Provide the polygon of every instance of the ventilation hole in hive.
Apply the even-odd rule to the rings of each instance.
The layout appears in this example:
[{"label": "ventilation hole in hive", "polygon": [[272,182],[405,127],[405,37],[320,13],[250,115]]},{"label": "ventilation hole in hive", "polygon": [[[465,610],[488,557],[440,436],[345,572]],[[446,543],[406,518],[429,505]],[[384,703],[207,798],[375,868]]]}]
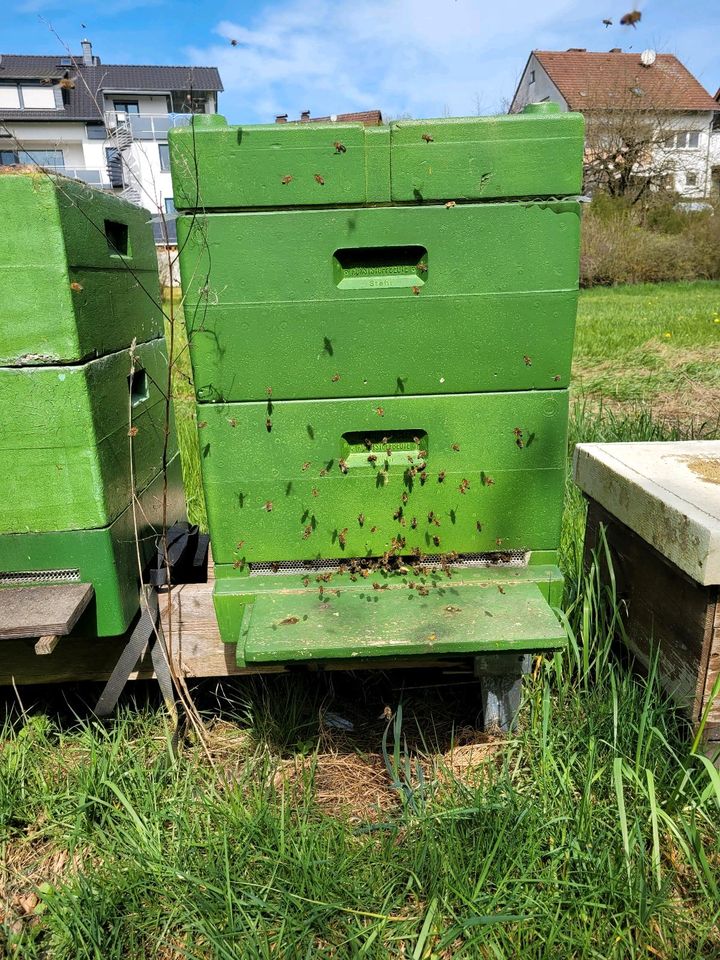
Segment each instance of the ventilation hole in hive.
[{"label": "ventilation hole in hive", "polygon": [[80,569],[58,569],[56,570],[22,571],[0,571],[0,585],[18,585],[34,583],[64,583],[80,581]]},{"label": "ventilation hole in hive", "polygon": [[[250,576],[256,576],[269,574],[282,575],[320,571],[336,571],[341,567],[346,568],[355,563],[358,567],[369,566],[381,558],[366,557],[330,558],[292,561],[256,562],[249,564]],[[499,551],[484,553],[469,553],[459,555],[446,565],[454,569],[500,567],[527,567],[530,555],[528,551]],[[419,559],[413,556],[397,557],[398,562],[404,562],[409,565],[420,563],[429,565],[442,563],[444,557],[439,554],[428,554]]]}]

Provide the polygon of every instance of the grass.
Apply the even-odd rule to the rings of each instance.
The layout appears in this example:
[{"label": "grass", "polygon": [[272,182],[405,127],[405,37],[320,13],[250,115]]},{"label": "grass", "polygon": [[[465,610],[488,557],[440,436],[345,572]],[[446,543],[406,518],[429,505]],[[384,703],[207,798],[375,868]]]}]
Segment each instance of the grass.
[{"label": "grass", "polygon": [[[561,553],[568,586],[565,605],[570,645],[567,653],[540,661],[528,683],[519,732],[504,739],[478,732],[479,695],[473,676],[416,671],[391,674],[287,676],[195,685],[195,697],[207,721],[211,765],[197,743],[188,742],[176,762],[171,751],[172,730],[151,686],[138,685],[115,719],[104,725],[88,717],[88,687],[12,692],[7,697],[0,752],[0,956],[48,960],[293,958],[400,958],[417,960],[551,958],[696,960],[720,956],[720,776],[702,757],[692,754],[687,729],[660,692],[654,670],[646,680],[636,677],[610,655],[619,626],[617,597],[582,565],[583,500],[569,482]],[[582,295],[577,365],[586,372],[613,358],[623,363],[623,345],[610,321],[624,324],[628,355],[640,348],[677,308],[686,312],[682,349],[709,348],[712,339],[691,338],[719,287],[697,284],[689,288],[601,291]],[[578,440],[666,439],[713,432],[691,415],[657,417],[623,396],[620,370],[609,405],[597,402],[602,393],[576,397],[570,426],[571,444]],[[340,729],[336,715],[352,722],[354,730]]]}]

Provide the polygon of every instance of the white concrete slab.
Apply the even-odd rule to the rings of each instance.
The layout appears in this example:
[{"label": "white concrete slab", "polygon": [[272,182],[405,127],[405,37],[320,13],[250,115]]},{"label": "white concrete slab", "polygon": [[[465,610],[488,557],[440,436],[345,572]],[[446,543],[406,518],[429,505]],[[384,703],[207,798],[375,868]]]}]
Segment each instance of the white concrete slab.
[{"label": "white concrete slab", "polygon": [[685,441],[677,442],[601,443],[578,444],[574,458],[574,480],[582,490],[700,584],[707,585],[720,584],[720,441]]}]

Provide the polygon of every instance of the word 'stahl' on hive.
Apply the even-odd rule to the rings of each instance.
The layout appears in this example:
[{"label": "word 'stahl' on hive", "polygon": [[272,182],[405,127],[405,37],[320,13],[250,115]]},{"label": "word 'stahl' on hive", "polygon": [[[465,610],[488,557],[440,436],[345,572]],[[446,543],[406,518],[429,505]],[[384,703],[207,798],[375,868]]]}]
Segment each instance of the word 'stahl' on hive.
[{"label": "word 'stahl' on hive", "polygon": [[[2,590],[73,583],[92,585],[93,596],[77,627],[82,634],[100,636],[122,635],[139,609],[138,551],[143,564],[150,559],[163,518],[163,451],[165,439],[167,364],[154,244],[146,212],[123,200],[34,167],[12,169],[0,176],[0,207],[4,214],[0,237],[0,279],[4,293],[0,314],[0,449],[5,465],[5,494],[0,502],[0,600],[11,595]],[[179,458],[172,428],[167,448],[167,525],[185,517]],[[138,502],[133,516],[133,493]]]},{"label": "word 'stahl' on hive", "polygon": [[216,569],[215,604],[223,640],[237,645],[238,663],[251,665],[429,655],[524,654],[563,645],[563,632],[550,608],[560,601],[562,580],[556,564],[565,477],[568,392],[577,295],[583,119],[540,103],[515,116],[454,120],[403,121],[377,128],[331,123],[236,127],[219,116],[195,117],[193,127],[171,130],[171,152],[181,263],[196,394],[202,469]]}]

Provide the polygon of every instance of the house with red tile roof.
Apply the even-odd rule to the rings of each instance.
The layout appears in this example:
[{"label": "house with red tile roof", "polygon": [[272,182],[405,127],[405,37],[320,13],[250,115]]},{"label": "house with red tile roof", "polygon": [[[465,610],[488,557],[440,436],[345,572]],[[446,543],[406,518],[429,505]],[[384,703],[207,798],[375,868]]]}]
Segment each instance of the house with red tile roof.
[{"label": "house with red tile roof", "polygon": [[531,52],[511,103],[510,112],[517,112],[530,102],[553,101],[563,109],[585,113],[589,131],[617,121],[619,117],[627,118],[628,124],[653,123],[656,141],[652,149],[656,167],[661,153],[664,180],[683,196],[698,199],[709,195],[715,184],[720,185],[720,130],[716,129],[720,104],[673,54],[657,54],[650,49],[640,53],[623,53],[618,47],[606,52],[592,52],[578,47],[563,51],[535,50]]}]

